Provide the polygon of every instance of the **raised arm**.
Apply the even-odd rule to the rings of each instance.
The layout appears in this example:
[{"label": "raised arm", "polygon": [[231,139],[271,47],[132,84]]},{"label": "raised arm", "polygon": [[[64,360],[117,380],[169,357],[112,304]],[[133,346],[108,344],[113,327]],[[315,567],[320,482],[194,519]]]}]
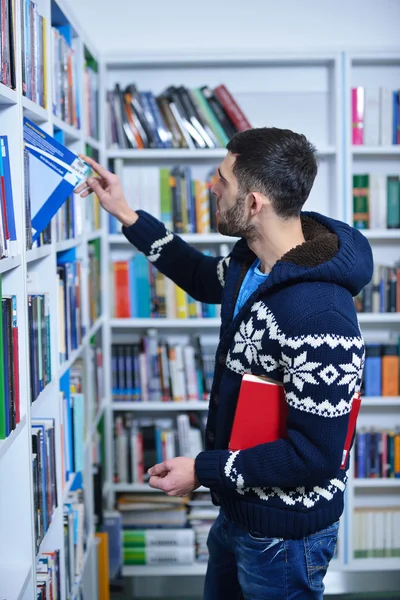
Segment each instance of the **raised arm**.
[{"label": "raised arm", "polygon": [[162,223],[144,211],[135,211],[129,207],[120,182],[118,176],[110,172],[88,156],[81,155],[82,159],[95,171],[98,177],[92,177],[76,188],[75,193],[79,194],[84,198],[93,192],[97,194],[102,207],[122,223],[123,227],[122,231],[128,240],[136,247],[164,274],[196,300],[208,303],[221,303],[223,289],[225,281],[225,275],[230,260],[226,257],[209,257],[189,245],[178,236],[168,231]]}]

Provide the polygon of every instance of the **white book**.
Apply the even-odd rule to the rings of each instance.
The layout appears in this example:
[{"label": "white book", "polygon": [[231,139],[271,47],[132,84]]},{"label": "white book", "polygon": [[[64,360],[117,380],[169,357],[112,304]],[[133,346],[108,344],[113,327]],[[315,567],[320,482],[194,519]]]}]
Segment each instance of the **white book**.
[{"label": "white book", "polygon": [[178,429],[179,447],[180,455],[188,457],[190,456],[190,443],[189,432],[190,428],[189,417],[186,413],[181,415],[178,415],[177,419]]},{"label": "white book", "polygon": [[381,87],[380,90],[380,145],[387,146],[392,145],[393,111],[393,97],[391,89],[385,87]]},{"label": "white book", "polygon": [[369,205],[370,229],[387,229],[387,186],[386,175],[379,173],[371,173],[369,176],[370,207]]},{"label": "white book", "polygon": [[366,88],[365,112],[364,127],[364,144],[370,146],[375,146],[379,144],[379,135],[380,131],[379,116],[379,110],[380,106],[379,99],[379,88]]},{"label": "white book", "polygon": [[185,369],[186,379],[186,392],[188,401],[195,401],[199,399],[199,392],[197,383],[197,375],[195,359],[195,351],[193,346],[189,345],[184,347],[183,352]]}]

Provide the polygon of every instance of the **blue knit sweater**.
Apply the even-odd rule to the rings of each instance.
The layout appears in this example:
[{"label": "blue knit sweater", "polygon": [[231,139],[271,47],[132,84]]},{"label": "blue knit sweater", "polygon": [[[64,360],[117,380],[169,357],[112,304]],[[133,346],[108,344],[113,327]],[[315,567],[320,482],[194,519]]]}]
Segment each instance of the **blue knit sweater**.
[{"label": "blue knit sweater", "polygon": [[[221,304],[221,327],[206,432],[206,450],[198,455],[194,464],[199,482],[211,489],[213,502],[222,506],[231,519],[266,536],[299,539],[333,523],[342,513],[348,471],[340,469],[353,393],[360,388],[364,358],[364,345],[352,299],[371,279],[373,267],[371,249],[365,237],[345,224],[314,213],[302,213],[302,225],[306,242],[289,252],[275,264],[268,278],[248,299],[233,319],[234,309],[241,282],[256,257],[243,239],[237,243],[228,257],[215,258],[204,255],[165,229],[164,225],[145,212],[139,210],[140,218],[132,227],[122,229],[125,235],[161,271],[198,301]],[[287,438],[240,451],[228,451],[228,446],[242,375],[250,372],[283,381],[288,405]]]}]

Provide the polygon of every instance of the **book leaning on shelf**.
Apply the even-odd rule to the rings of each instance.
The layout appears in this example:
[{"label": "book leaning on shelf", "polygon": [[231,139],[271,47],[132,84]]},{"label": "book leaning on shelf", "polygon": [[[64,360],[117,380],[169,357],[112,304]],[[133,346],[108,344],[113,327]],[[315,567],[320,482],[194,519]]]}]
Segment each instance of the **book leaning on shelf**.
[{"label": "book leaning on shelf", "polygon": [[128,85],[123,91],[118,83],[113,90],[107,93],[108,116],[107,145],[112,148],[182,148],[199,149],[225,147],[231,137],[238,131],[249,129],[251,125],[228,89],[222,84],[213,89],[206,85],[193,89],[182,86],[170,86],[157,96],[149,91],[139,91],[135,84]]},{"label": "book leaning on shelf", "polygon": [[2,295],[2,281],[0,276],[0,296],[1,302],[0,325],[0,440],[6,438],[16,427],[20,420],[20,399],[19,376],[18,334],[17,317],[17,310],[16,296],[12,296]]}]

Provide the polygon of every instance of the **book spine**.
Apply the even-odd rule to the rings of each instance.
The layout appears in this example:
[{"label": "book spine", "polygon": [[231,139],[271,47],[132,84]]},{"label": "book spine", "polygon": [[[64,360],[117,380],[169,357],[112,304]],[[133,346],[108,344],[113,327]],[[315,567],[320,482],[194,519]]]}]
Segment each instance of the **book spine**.
[{"label": "book spine", "polygon": [[244,131],[251,128],[251,125],[247,119],[237,103],[226,87],[223,83],[214,89],[214,93],[217,97],[233,123],[238,130],[239,131]]},{"label": "book spine", "polygon": [[364,142],[364,126],[365,104],[365,89],[361,87],[352,88],[352,145],[362,145]]}]

